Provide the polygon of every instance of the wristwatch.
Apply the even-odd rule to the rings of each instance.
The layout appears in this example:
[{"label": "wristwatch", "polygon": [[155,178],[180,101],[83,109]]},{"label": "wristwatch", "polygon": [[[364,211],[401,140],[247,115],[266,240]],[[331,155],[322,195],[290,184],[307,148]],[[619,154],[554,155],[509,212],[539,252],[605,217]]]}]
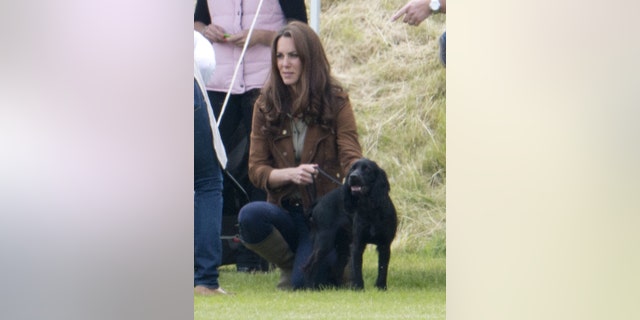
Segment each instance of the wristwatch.
[{"label": "wristwatch", "polygon": [[439,0],[431,0],[429,4],[429,6],[431,10],[432,13],[438,13],[441,7]]}]

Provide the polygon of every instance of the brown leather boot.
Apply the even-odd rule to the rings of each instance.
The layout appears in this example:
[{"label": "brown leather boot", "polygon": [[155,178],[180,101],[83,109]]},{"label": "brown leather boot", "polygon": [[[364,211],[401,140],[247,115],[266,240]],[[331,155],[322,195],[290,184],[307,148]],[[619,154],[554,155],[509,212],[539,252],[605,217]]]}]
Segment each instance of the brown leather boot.
[{"label": "brown leather boot", "polygon": [[255,252],[268,261],[275,264],[280,269],[281,273],[280,280],[277,286],[278,289],[283,290],[292,290],[291,277],[293,268],[294,254],[291,250],[279,231],[274,228],[271,234],[268,235],[262,242],[255,244],[244,243],[245,247]]}]

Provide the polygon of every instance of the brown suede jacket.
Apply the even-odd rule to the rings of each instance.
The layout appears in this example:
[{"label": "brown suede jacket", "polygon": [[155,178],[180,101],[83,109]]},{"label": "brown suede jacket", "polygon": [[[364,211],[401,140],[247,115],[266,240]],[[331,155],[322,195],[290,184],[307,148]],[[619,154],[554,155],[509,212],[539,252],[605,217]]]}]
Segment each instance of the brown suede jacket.
[{"label": "brown suede jacket", "polygon": [[[300,193],[305,210],[310,207],[313,200],[340,186],[322,174],[318,175],[315,180],[315,186],[299,186],[292,184],[277,188],[269,188],[268,180],[272,170],[296,166],[293,144],[290,119],[283,121],[275,139],[265,136],[260,130],[266,122],[265,118],[256,105],[254,109],[248,166],[250,180],[257,187],[267,191],[267,201],[282,207],[282,199],[287,199],[296,193]],[[335,132],[325,129],[318,125],[309,125],[305,138],[301,163],[313,163],[340,182],[347,173],[352,163],[362,157],[362,151],[358,140],[358,136],[354,113],[347,96],[345,104],[339,109],[335,125]],[[310,194],[315,188],[315,195]]]}]

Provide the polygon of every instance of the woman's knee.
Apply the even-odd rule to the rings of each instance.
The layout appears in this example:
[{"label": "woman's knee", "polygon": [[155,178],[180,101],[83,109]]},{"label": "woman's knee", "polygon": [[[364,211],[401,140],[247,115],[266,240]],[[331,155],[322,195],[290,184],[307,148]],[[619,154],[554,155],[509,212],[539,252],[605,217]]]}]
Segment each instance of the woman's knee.
[{"label": "woman's knee", "polygon": [[240,233],[242,240],[249,243],[257,243],[263,240],[272,232],[273,226],[268,220],[265,206],[263,202],[250,202],[241,208],[238,218]]}]

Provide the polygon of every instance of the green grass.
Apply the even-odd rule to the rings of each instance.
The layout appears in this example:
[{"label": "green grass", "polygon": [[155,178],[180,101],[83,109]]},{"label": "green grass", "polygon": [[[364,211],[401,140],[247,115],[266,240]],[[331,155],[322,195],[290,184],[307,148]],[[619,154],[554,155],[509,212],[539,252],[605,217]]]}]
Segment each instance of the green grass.
[{"label": "green grass", "polygon": [[373,285],[376,276],[377,256],[374,247],[369,246],[365,252],[363,273],[365,278],[365,290],[360,292],[346,289],[332,289],[321,291],[279,291],[274,289],[279,277],[279,271],[256,274],[237,273],[233,267],[227,266],[221,268],[220,280],[223,288],[235,294],[231,296],[216,296],[210,297],[194,296],[194,319],[375,319],[445,319],[446,291],[445,257],[442,251],[427,249],[420,251],[408,251],[396,250],[392,251],[387,291],[379,291]]}]

